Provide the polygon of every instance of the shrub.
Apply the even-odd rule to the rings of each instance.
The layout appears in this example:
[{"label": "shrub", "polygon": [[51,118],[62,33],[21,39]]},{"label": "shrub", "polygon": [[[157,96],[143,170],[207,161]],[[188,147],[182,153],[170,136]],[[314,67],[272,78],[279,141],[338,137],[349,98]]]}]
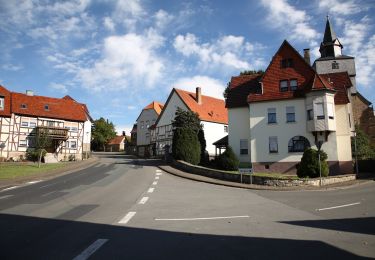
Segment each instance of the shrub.
[{"label": "shrub", "polygon": [[[320,176],[319,171],[319,167],[318,152],[317,150],[311,148],[307,148],[309,149],[306,149],[303,155],[300,163],[297,169],[297,173],[298,177],[302,178],[306,177],[315,178]],[[326,153],[322,150],[319,152],[320,154],[321,168],[321,173],[323,177],[325,177],[329,175],[329,169],[327,161],[326,163],[327,158],[328,158]]]},{"label": "shrub", "polygon": [[[26,154],[26,156],[27,160],[35,162],[38,161],[38,157],[39,155],[40,149],[27,149]],[[45,149],[42,149],[42,161],[47,152]]]},{"label": "shrub", "polygon": [[201,153],[199,140],[198,139],[197,132],[191,129],[187,128],[179,128],[175,129],[173,137],[172,150],[173,158],[177,160],[182,160],[195,165],[199,164],[200,160],[200,153]]},{"label": "shrub", "polygon": [[224,170],[230,170],[235,171],[233,170],[238,170],[239,165],[239,161],[230,146],[228,146],[225,152],[218,157],[216,161],[216,164],[219,169]]}]

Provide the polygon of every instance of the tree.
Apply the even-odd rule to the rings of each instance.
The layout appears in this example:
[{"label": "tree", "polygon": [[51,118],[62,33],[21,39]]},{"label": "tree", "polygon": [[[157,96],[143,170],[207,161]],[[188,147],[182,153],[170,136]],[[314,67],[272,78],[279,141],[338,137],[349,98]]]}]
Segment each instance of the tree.
[{"label": "tree", "polygon": [[172,122],[174,129],[183,128],[187,128],[191,129],[197,133],[202,127],[198,114],[192,111],[186,111],[178,107],[175,114],[175,118]]},{"label": "tree", "polygon": [[105,152],[105,147],[108,142],[113,138],[116,136],[115,128],[113,123],[108,121],[101,117],[100,119],[94,121],[92,132],[92,139],[91,143],[94,150],[98,150],[103,149]]},{"label": "tree", "polygon": [[239,165],[239,161],[235,154],[230,146],[228,146],[223,154],[222,154],[218,157],[216,161],[216,165],[219,169],[224,170],[233,171],[238,170]]},{"label": "tree", "polygon": [[245,70],[241,72],[240,71],[240,75],[252,75],[256,74],[263,75],[264,73],[264,71],[260,69],[261,70],[255,71],[257,70]]},{"label": "tree", "polygon": [[51,145],[52,141],[50,137],[48,135],[48,129],[44,129],[37,133],[36,140],[36,146],[35,153],[37,157],[38,161],[38,168],[40,168],[41,161],[44,156],[45,156],[47,152],[45,148],[46,148]]},{"label": "tree", "polygon": [[[375,157],[375,151],[374,147],[371,146],[370,140],[369,138],[364,131],[363,132],[357,124],[355,127],[356,133],[356,137],[352,138],[351,142],[353,154],[353,158],[357,152],[357,157],[359,160],[374,159]],[[355,143],[356,141],[357,151],[355,148]]]},{"label": "tree", "polygon": [[[320,176],[320,172],[318,156],[318,152],[317,150],[311,148],[307,148],[304,152],[299,165],[298,164],[297,173],[298,177],[302,178],[306,177],[315,178]],[[329,169],[328,164],[326,161],[328,157],[326,153],[322,150],[320,150],[319,153],[320,153],[321,171],[322,176],[325,177],[329,175]]]},{"label": "tree", "polygon": [[209,160],[209,157],[207,152],[206,151],[206,143],[205,136],[203,128],[201,128],[198,132],[198,138],[200,145],[200,164],[203,165],[207,164]]}]

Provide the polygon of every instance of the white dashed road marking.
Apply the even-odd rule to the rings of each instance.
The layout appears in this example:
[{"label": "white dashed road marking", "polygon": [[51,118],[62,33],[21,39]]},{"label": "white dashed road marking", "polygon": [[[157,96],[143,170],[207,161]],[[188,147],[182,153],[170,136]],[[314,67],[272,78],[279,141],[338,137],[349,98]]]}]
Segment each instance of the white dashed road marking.
[{"label": "white dashed road marking", "polygon": [[155,181],[151,184],[153,185],[157,185],[157,183],[159,182]]},{"label": "white dashed road marking", "polygon": [[6,196],[1,196],[0,199],[5,199],[13,196],[15,195],[4,195]]},{"label": "white dashed road marking", "polygon": [[134,215],[136,215],[136,212],[129,212],[125,217],[118,222],[120,224],[127,224]]},{"label": "white dashed road marking", "polygon": [[157,173],[161,173],[162,171],[158,169],[156,171]]},{"label": "white dashed road marking", "polygon": [[148,193],[152,193],[154,190],[154,188],[149,188],[148,191]]},{"label": "white dashed road marking", "polygon": [[139,204],[144,204],[148,201],[149,197],[143,197],[139,202]]},{"label": "white dashed road marking", "polygon": [[160,180],[158,179],[161,177],[157,176],[155,178],[156,180]]},{"label": "white dashed road marking", "polygon": [[6,191],[18,188],[20,186],[11,186],[13,187],[9,187],[2,190],[2,191]]},{"label": "white dashed road marking", "polygon": [[87,248],[80,254],[74,258],[72,259],[75,260],[85,260],[87,259],[96,251],[108,241],[108,239],[97,239],[96,241]]},{"label": "white dashed road marking", "polygon": [[356,205],[361,204],[360,202],[356,202],[354,203],[348,204],[336,206],[326,208],[316,209],[316,211],[322,211],[327,210],[340,208],[352,206]]},{"label": "white dashed road marking", "polygon": [[28,184],[33,184],[41,182],[43,180],[35,180],[37,181],[32,181],[26,183]]},{"label": "white dashed road marking", "polygon": [[155,219],[155,221],[188,221],[205,220],[210,220],[223,219],[227,219],[244,218],[249,218],[248,214],[243,216],[235,216],[217,217],[212,217],[194,218],[183,218],[159,219]]},{"label": "white dashed road marking", "polygon": [[156,175],[159,176],[163,174],[161,172],[157,172]]}]

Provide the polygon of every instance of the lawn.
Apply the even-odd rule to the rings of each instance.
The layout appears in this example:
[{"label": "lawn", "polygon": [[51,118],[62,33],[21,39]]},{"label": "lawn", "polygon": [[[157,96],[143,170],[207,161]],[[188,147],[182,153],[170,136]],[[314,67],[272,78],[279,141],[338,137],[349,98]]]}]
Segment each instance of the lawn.
[{"label": "lawn", "polygon": [[2,163],[4,164],[0,164],[0,180],[12,179],[24,177],[33,176],[41,174],[41,175],[46,173],[52,170],[60,168],[66,166],[66,163],[45,164],[41,164],[41,166],[39,169],[37,164],[26,164],[22,165],[10,164]]}]

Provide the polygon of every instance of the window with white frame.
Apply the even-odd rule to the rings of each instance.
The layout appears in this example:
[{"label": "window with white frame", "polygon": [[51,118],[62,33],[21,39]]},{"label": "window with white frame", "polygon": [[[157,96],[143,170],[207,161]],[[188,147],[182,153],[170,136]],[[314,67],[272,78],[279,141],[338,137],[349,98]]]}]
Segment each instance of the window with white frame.
[{"label": "window with white frame", "polygon": [[286,107],[286,118],[287,120],[285,121],[290,122],[295,122],[295,110],[294,106],[288,106],[290,107]]},{"label": "window with white frame", "polygon": [[70,131],[73,132],[77,132],[78,130],[78,128],[76,127],[70,127]]},{"label": "window with white frame", "polygon": [[276,108],[268,108],[267,113],[268,111],[268,124],[277,123],[276,116]]},{"label": "window with white frame", "polygon": [[28,127],[29,123],[30,122],[24,121],[22,121],[21,124],[22,127]]},{"label": "window with white frame", "polygon": [[22,147],[26,147],[27,145],[27,140],[19,140],[19,146]]},{"label": "window with white frame", "polygon": [[323,103],[318,103],[314,104],[314,113],[316,116],[318,120],[324,119],[325,117],[324,112],[324,108]]},{"label": "window with white frame", "polygon": [[228,126],[225,125],[224,128],[224,132],[227,133],[228,133]]},{"label": "window with white frame", "polygon": [[310,147],[310,143],[307,138],[306,138],[303,136],[296,136],[292,138],[291,138],[288,143],[288,152],[304,152],[305,150],[306,149]]},{"label": "window with white frame", "polygon": [[4,110],[5,105],[4,102],[4,97],[0,97],[0,110]]},{"label": "window with white frame", "polygon": [[278,141],[276,136],[271,136],[273,137],[269,137],[269,152],[272,153],[277,153],[278,151]]},{"label": "window with white frame", "polygon": [[288,80],[281,80],[279,84],[280,84],[280,91],[283,92],[288,91]]},{"label": "window with white frame", "polygon": [[29,127],[33,128],[36,127],[36,122],[29,122]]},{"label": "window with white frame", "polygon": [[330,119],[334,119],[334,107],[333,103],[328,103],[327,106],[327,110],[328,118]]},{"label": "window with white frame", "polygon": [[291,80],[290,81],[290,89],[293,91],[297,90],[298,84],[297,79],[293,79]]},{"label": "window with white frame", "polygon": [[76,149],[77,147],[77,141],[70,141],[70,148],[72,149]]},{"label": "window with white frame", "polygon": [[243,155],[247,155],[248,153],[248,140],[246,139],[240,139],[240,154]]}]

